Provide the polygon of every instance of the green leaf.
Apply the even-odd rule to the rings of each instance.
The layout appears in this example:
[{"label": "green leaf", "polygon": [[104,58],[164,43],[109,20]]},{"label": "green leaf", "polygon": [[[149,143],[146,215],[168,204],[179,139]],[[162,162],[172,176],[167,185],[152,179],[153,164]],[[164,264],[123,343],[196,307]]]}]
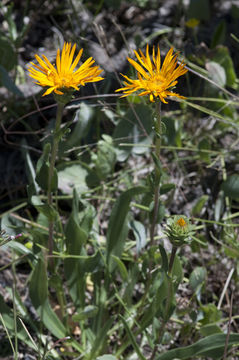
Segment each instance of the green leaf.
[{"label": "green leaf", "polygon": [[117,256],[111,255],[111,257],[115,262],[118,268],[123,281],[128,281],[128,274],[126,266],[124,264]]},{"label": "green leaf", "polygon": [[103,323],[105,325],[101,326],[101,327],[97,333],[97,335],[95,339],[94,340],[92,348],[90,354],[90,359],[94,359],[95,357],[106,344],[105,345],[107,334],[108,336],[108,332],[112,327],[112,325],[115,320],[115,316],[111,316],[108,320]]},{"label": "green leaf", "polygon": [[235,199],[239,198],[239,175],[235,174],[234,174],[230,176],[223,182],[221,187],[224,192],[225,196],[227,196],[233,199]]},{"label": "green leaf", "polygon": [[208,74],[211,79],[217,84],[222,87],[224,87],[226,84],[226,74],[225,70],[222,65],[214,61],[210,61],[206,63],[206,69],[208,70]]},{"label": "green leaf", "polygon": [[[41,188],[45,191],[47,192],[48,190],[48,185],[49,169],[50,167],[48,162],[42,164],[40,171],[38,171],[36,177],[36,181]],[[56,169],[54,167],[53,174],[51,184],[51,192],[55,192],[57,190],[58,186],[58,178]]]},{"label": "green leaf", "polygon": [[215,221],[219,221],[222,215],[224,210],[224,206],[225,200],[224,191],[220,190],[219,192],[216,200],[215,205],[214,213]]},{"label": "green leaf", "polygon": [[85,307],[84,310],[83,310],[72,316],[72,320],[75,321],[80,321],[85,320],[89,318],[95,317],[99,310],[97,306],[91,305],[89,305]]},{"label": "green leaf", "polygon": [[37,263],[34,267],[34,269],[31,276],[29,287],[29,291],[30,297],[35,308],[37,309],[44,304],[47,298],[48,294],[48,281],[46,269],[46,265],[42,258],[39,258]]},{"label": "green leaf", "polygon": [[152,140],[151,140],[153,120],[153,113],[151,109],[148,105],[136,104],[133,109],[129,109],[126,113],[123,118],[116,127],[113,134],[114,141],[117,145],[122,142],[127,144],[132,144],[132,146],[118,146],[117,157],[119,161],[124,161],[131,153],[138,154],[143,154],[149,151],[149,145],[151,145]]},{"label": "green leaf", "polygon": [[139,186],[130,189],[121,194],[115,203],[110,217],[108,229],[107,234],[107,245],[106,254],[107,262],[109,262],[110,256],[112,254],[120,258],[123,250],[125,241],[127,236],[128,230],[127,216],[130,209],[130,203],[133,197],[137,195],[141,194],[146,191],[146,188]]},{"label": "green leaf", "polygon": [[222,333],[222,331],[220,327],[218,325],[214,324],[208,324],[204,326],[202,326],[199,330],[200,334],[204,336],[207,336],[219,333]]},{"label": "green leaf", "polygon": [[225,40],[226,32],[226,24],[225,20],[222,20],[217,26],[213,34],[211,44],[211,48],[213,48],[220,44],[223,44]]},{"label": "green leaf", "polygon": [[45,204],[41,201],[40,197],[36,196],[32,196],[31,198],[31,202],[34,206],[39,212],[47,217],[49,221],[52,221],[56,219],[58,215],[57,211],[55,210],[53,206],[46,204]]},{"label": "green leaf", "polygon": [[107,354],[100,356],[95,359],[97,360],[118,360],[115,356]]},{"label": "green leaf", "polygon": [[[76,191],[74,188],[73,197],[73,201],[72,212],[67,223],[65,230],[66,241],[66,245],[67,253],[71,255],[84,255],[85,253],[83,246],[86,242],[88,235],[81,227],[79,223],[78,213],[79,203],[78,196]],[[85,284],[85,276],[84,276],[86,269],[84,260],[72,258],[69,258],[64,260],[64,268],[65,274],[70,291],[71,296],[74,302],[74,305],[84,307],[85,290],[84,292]],[[91,263],[88,263],[88,266],[92,264],[92,259],[90,259]],[[97,258],[93,257],[93,262]],[[79,278],[79,273],[81,275]]]},{"label": "green leaf", "polygon": [[15,84],[5,69],[1,64],[0,66],[0,86],[2,86],[6,87],[9,91],[18,96],[24,97],[22,96],[24,96],[22,92],[20,90]]},{"label": "green leaf", "polygon": [[176,255],[174,259],[174,261],[172,271],[172,277],[176,280],[174,281],[175,289],[176,289],[182,280],[183,278],[183,269],[181,263],[180,258]]},{"label": "green leaf", "polygon": [[113,171],[116,160],[116,155],[115,150],[113,146],[112,138],[110,136],[106,135],[102,135],[103,139],[98,142],[97,147],[97,155],[95,161],[94,160],[95,166],[95,170],[97,175],[100,180],[105,180]]},{"label": "green leaf", "polygon": [[174,183],[169,183],[161,185],[160,190],[160,194],[162,195],[167,193],[176,187]]},{"label": "green leaf", "polygon": [[[211,357],[214,359],[219,359],[223,354],[225,346],[225,343],[227,335],[225,334],[217,334],[215,335],[211,335],[205,338],[200,340],[193,344],[189,346],[176,349],[170,350],[165,353],[155,357],[156,360],[165,360],[186,359],[194,359],[196,356]],[[230,349],[230,347],[239,343],[239,334],[235,334],[231,333],[229,337],[228,345]]]},{"label": "green leaf", "polygon": [[207,273],[206,269],[203,267],[196,267],[191,274],[189,280],[189,284],[193,291],[196,291],[198,287],[202,285],[205,281]]},{"label": "green leaf", "polygon": [[7,71],[5,72],[12,70],[17,63],[17,56],[15,51],[11,43],[7,37],[0,36],[0,50],[1,48],[0,57],[0,69],[4,69],[3,68]]},{"label": "green leaf", "polygon": [[216,62],[221,65],[224,69],[226,73],[226,84],[227,86],[231,86],[235,85],[237,76],[234,68],[233,62],[229,53],[229,51],[227,47],[223,46],[218,46],[215,50],[215,54],[212,60]]},{"label": "green leaf", "polygon": [[218,321],[221,319],[222,315],[221,311],[217,309],[216,305],[212,303],[209,303],[205,305],[201,305],[200,307],[203,312],[204,317],[200,320],[201,324],[205,325],[213,323]]},{"label": "green leaf", "polygon": [[30,281],[29,290],[30,297],[33,304],[37,312],[47,329],[51,331],[53,335],[60,339],[66,335],[66,329],[50,306],[48,299],[48,281],[46,269],[46,265],[42,258],[39,258],[37,263],[34,268]]},{"label": "green leaf", "polygon": [[205,204],[208,200],[209,196],[207,195],[202,195],[197,201],[195,205],[193,206],[192,211],[192,215],[195,216],[199,215],[201,212]]},{"label": "green leaf", "polygon": [[58,171],[58,179],[59,177],[58,185],[59,189],[65,194],[72,194],[74,187],[79,195],[88,190],[88,187],[86,183],[87,170],[82,167],[81,165],[75,164],[76,165],[71,165],[67,166],[67,164],[62,170]]},{"label": "green leaf", "polygon": [[132,332],[123,316],[119,315],[123,323],[127,334],[130,340],[131,345],[133,346],[139,358],[139,359],[143,360],[147,360],[146,359],[141,352],[139,347]]},{"label": "green leaf", "polygon": [[[8,306],[6,304],[4,299],[0,293],[0,313],[4,322],[4,324],[8,330],[10,334],[10,336],[14,336],[16,333],[16,336],[28,346],[35,349],[34,344],[30,341],[26,332],[19,320],[17,317],[17,328],[15,332],[15,326],[14,317],[12,309]],[[0,322],[1,324],[1,320],[0,318]]]},{"label": "green leaf", "polygon": [[73,116],[73,120],[72,122],[74,126],[72,132],[67,136],[66,141],[62,142],[59,147],[60,154],[62,154],[69,149],[71,149],[75,147],[82,145],[81,144],[82,139],[86,138],[87,135],[91,127],[92,122],[94,114],[94,108],[90,105],[88,105],[82,101],[80,103],[80,108],[76,110],[75,114]]},{"label": "green leaf", "polygon": [[139,254],[141,250],[145,247],[147,239],[146,234],[145,226],[140,222],[135,220],[132,220],[130,223],[131,230],[132,230],[136,240],[136,248],[137,254]]},{"label": "green leaf", "polygon": [[159,244],[159,248],[161,256],[162,262],[161,266],[163,271],[166,273],[167,273],[168,269],[168,258],[166,252],[164,248],[161,244]]},{"label": "green leaf", "polygon": [[67,331],[66,329],[56,314],[51,307],[49,303],[48,298],[43,305],[38,308],[37,312],[45,326],[53,335],[59,339],[60,339],[66,336]]},{"label": "green leaf", "polygon": [[[48,142],[44,147],[43,152],[37,163],[36,170],[36,181],[41,188],[45,191],[47,192],[48,191],[48,187],[49,167],[49,160],[51,148],[51,146]],[[51,185],[51,191],[53,192],[57,190],[58,184],[58,179],[56,169],[54,168],[52,180]]]}]

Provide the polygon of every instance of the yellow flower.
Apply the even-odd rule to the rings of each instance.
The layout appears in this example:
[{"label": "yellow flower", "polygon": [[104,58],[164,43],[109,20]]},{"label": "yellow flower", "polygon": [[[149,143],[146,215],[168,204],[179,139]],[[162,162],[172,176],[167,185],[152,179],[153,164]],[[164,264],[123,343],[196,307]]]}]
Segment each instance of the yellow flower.
[{"label": "yellow flower", "polygon": [[181,217],[177,220],[176,224],[180,226],[181,227],[185,227],[187,225],[185,220]]},{"label": "yellow flower", "polygon": [[149,51],[149,47],[147,44],[146,53],[146,57],[140,49],[139,52],[134,51],[138,62],[130,58],[127,58],[129,62],[137,71],[137,75],[138,79],[131,79],[125,75],[121,74],[127,81],[124,81],[125,87],[116,90],[116,92],[123,91],[124,95],[121,97],[126,97],[136,91],[143,90],[138,96],[149,95],[151,103],[155,101],[153,100],[158,97],[162,102],[167,103],[165,99],[169,96],[174,96],[180,98],[184,98],[183,96],[168,90],[176,85],[178,81],[176,79],[184,74],[188,71],[185,67],[185,63],[177,64],[177,53],[173,55],[173,48],[170,49],[167,54],[161,68],[160,50],[158,46],[157,56],[155,53],[155,49],[153,46],[152,62],[150,58]]},{"label": "yellow flower", "polygon": [[199,20],[195,18],[192,18],[188,20],[185,24],[186,26],[190,28],[194,28],[199,25],[200,21]]},{"label": "yellow flower", "polygon": [[92,66],[95,61],[90,56],[76,71],[75,69],[80,60],[83,50],[81,49],[73,62],[73,59],[76,47],[75,43],[72,48],[70,43],[65,42],[62,51],[58,48],[56,59],[56,67],[52,65],[45,55],[42,55],[42,58],[37,55],[35,57],[39,64],[39,66],[31,62],[32,67],[28,69],[30,75],[33,79],[37,80],[36,84],[48,88],[43,95],[44,96],[54,92],[59,95],[63,95],[65,91],[72,89],[78,90],[79,85],[83,86],[89,82],[96,82],[102,80],[103,78],[99,76],[102,71],[98,66]]}]

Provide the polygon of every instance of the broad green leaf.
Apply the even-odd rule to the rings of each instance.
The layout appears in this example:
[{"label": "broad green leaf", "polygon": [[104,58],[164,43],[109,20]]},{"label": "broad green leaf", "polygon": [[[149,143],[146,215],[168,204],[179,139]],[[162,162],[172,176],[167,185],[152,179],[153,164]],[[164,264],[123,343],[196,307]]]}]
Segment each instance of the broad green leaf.
[{"label": "broad green leaf", "polygon": [[207,336],[219,333],[222,333],[222,331],[220,327],[218,325],[214,324],[208,324],[204,326],[202,326],[199,330],[200,334],[203,336]]},{"label": "broad green leaf", "polygon": [[[0,293],[0,313],[3,319],[5,325],[11,337],[15,335],[15,325],[13,312],[11,308],[5,303],[4,299]],[[34,344],[30,341],[26,332],[19,320],[17,317],[17,325],[16,334],[18,338],[22,341],[28,346],[35,349]],[[1,317],[0,319],[0,323],[2,326]]]},{"label": "broad green leaf", "polygon": [[8,90],[9,91],[18,96],[19,96],[23,97],[24,95],[23,94],[10,77],[8,73],[2,65],[0,65],[0,86],[3,86],[7,88]]},{"label": "broad green leaf", "polygon": [[[91,127],[92,122],[94,114],[94,108],[90,105],[87,104],[82,101],[79,104],[79,110],[78,108],[73,116],[72,124],[73,122],[73,129],[70,134],[66,137],[65,141],[60,143],[59,148],[60,157],[66,151],[75,147],[79,147],[82,143],[82,139],[85,139]],[[68,108],[71,108],[71,105],[68,105]]]},{"label": "broad green leaf", "polygon": [[95,161],[93,158],[93,160],[95,164],[95,170],[97,175],[100,180],[105,180],[113,171],[116,160],[116,155],[115,150],[113,146],[112,138],[108,135],[104,135],[102,136],[103,140],[100,140],[97,145],[97,153]]},{"label": "broad green leaf", "polygon": [[201,305],[200,307],[203,312],[203,317],[200,321],[201,325],[205,325],[217,322],[217,321],[221,320],[222,315],[221,311],[217,309],[216,305],[212,303],[208,303],[205,305]]},{"label": "broad green leaf", "polygon": [[[40,171],[38,172],[37,173],[36,177],[36,181],[41,188],[42,189],[47,192],[48,190],[48,184],[49,170],[50,168],[49,163],[45,162],[41,167]],[[58,178],[56,169],[54,167],[51,183],[51,188],[50,186],[51,192],[55,192],[57,190],[58,186]]]},{"label": "broad green leaf", "polygon": [[115,262],[117,266],[123,281],[128,281],[128,274],[126,266],[124,264],[117,256],[111,255],[111,257]]},{"label": "broad green leaf", "polygon": [[160,194],[162,195],[167,193],[176,187],[174,183],[168,183],[161,185],[160,190]]},{"label": "broad green leaf", "polygon": [[[88,234],[82,229],[79,223],[78,213],[79,203],[78,196],[76,191],[74,188],[73,197],[73,201],[72,212],[70,216],[65,229],[66,243],[66,247],[68,255],[85,255],[85,251],[83,246],[86,242]],[[85,261],[80,259],[72,258],[64,259],[64,269],[71,296],[74,302],[74,306],[85,306],[84,302],[85,296],[85,275],[84,265]],[[95,260],[93,257],[93,262]]]},{"label": "broad green leaf", "polygon": [[23,226],[23,225],[22,221],[11,216],[11,214],[6,214],[1,217],[1,230],[5,231],[7,236],[15,236],[20,233],[21,233]]},{"label": "broad green leaf", "polygon": [[105,354],[105,355],[100,356],[95,359],[97,360],[119,360],[114,356],[109,354]]},{"label": "broad green leaf", "polygon": [[195,292],[205,281],[207,273],[206,269],[203,267],[196,267],[191,274],[189,280],[189,284],[193,291]]},{"label": "broad green leaf", "polygon": [[127,334],[130,340],[131,344],[136,352],[139,358],[139,359],[143,360],[147,360],[146,359],[142,353],[131,330],[123,316],[119,315],[123,323]]},{"label": "broad green leaf", "polygon": [[17,55],[10,41],[6,37],[0,36],[0,50],[1,48],[0,57],[0,62],[1,70],[3,67],[6,71],[7,72],[13,69],[17,62]]},{"label": "broad green leaf", "polygon": [[130,209],[130,203],[133,197],[141,194],[146,191],[146,188],[138,186],[130,189],[121,194],[115,203],[113,207],[109,222],[107,234],[107,242],[106,257],[108,262],[111,254],[112,254],[120,258],[123,250],[125,241],[127,236],[128,230],[127,216]]},{"label": "broad green leaf", "polygon": [[81,312],[77,312],[79,313],[73,315],[72,318],[73,321],[77,321],[86,320],[86,319],[94,317],[98,312],[98,307],[93,305],[88,305]]},{"label": "broad green leaf", "polygon": [[86,177],[88,173],[86,169],[84,169],[81,165],[77,164],[73,165],[71,165],[67,166],[67,165],[61,170],[58,171],[58,188],[65,194],[72,194],[74,187],[79,195],[88,190],[88,188],[86,182]]},{"label": "broad green leaf", "polygon": [[213,48],[220,44],[223,44],[225,40],[226,32],[226,24],[225,20],[222,20],[217,26],[213,34],[211,42],[211,48]]},{"label": "broad green leaf", "polygon": [[223,67],[218,63],[214,61],[210,61],[206,63],[206,69],[208,70],[208,74],[211,79],[217,84],[222,87],[224,87],[226,83],[226,73]]},{"label": "broad green leaf", "polygon": [[[67,253],[71,255],[81,255],[81,251],[83,244],[85,244],[87,238],[87,234],[82,230],[76,218],[72,213],[70,216],[65,230],[66,242]],[[65,259],[64,264],[66,278],[70,281],[74,281],[77,278],[78,274],[77,268],[80,261],[81,260],[75,259]]]},{"label": "broad green leaf", "polygon": [[52,334],[58,338],[63,338],[66,334],[66,329],[50,306],[48,299],[48,281],[46,269],[46,265],[43,260],[44,259],[39,258],[37,263],[34,268],[30,281],[29,290],[31,300],[36,310],[42,321],[46,327]]},{"label": "broad green leaf", "polygon": [[39,258],[36,264],[34,267],[31,277],[29,287],[29,292],[31,300],[35,308],[37,309],[44,304],[47,298],[48,294],[48,279],[46,269],[46,265],[42,258]]},{"label": "broad green leaf", "polygon": [[132,146],[118,146],[117,157],[119,161],[124,161],[128,157],[130,153],[138,154],[142,154],[148,151],[152,141],[151,139],[153,120],[153,113],[151,109],[148,105],[138,104],[132,109],[130,108],[126,113],[124,117],[115,128],[113,136],[115,143],[117,144],[121,143],[132,144]]},{"label": "broad green leaf", "polygon": [[32,196],[31,198],[31,202],[38,211],[42,214],[47,217],[49,221],[52,221],[56,219],[58,215],[57,211],[55,210],[53,206],[47,204],[42,202],[40,198],[41,197],[36,196]]},{"label": "broad green leaf", "polygon": [[161,265],[162,269],[166,274],[168,270],[168,258],[166,252],[164,248],[161,244],[159,244],[159,248],[161,256],[162,261]]},{"label": "broad green leaf", "polygon": [[134,220],[133,219],[130,223],[131,230],[132,230],[135,237],[136,243],[136,248],[137,254],[139,254],[141,250],[145,247],[147,238],[146,236],[146,232],[145,227],[141,222]]},{"label": "broad green leaf", "polygon": [[192,216],[196,216],[199,215],[207,201],[209,197],[208,195],[202,195],[197,201],[195,205],[193,206],[192,211]]},{"label": "broad green leaf", "polygon": [[225,46],[218,46],[215,50],[215,54],[212,60],[216,62],[221,65],[224,69],[226,73],[226,84],[227,86],[231,86],[235,85],[236,79],[237,78],[232,59],[231,58],[228,48]]},{"label": "broad green leaf", "polygon": [[[41,188],[45,191],[48,191],[48,187],[49,167],[49,160],[51,148],[51,146],[48,142],[44,147],[43,152],[37,163],[36,170],[36,181]],[[51,191],[56,191],[58,186],[58,181],[57,172],[55,168],[54,168],[51,185]]]},{"label": "broad green leaf", "polygon": [[113,322],[115,321],[115,317],[113,316],[111,316],[111,317],[103,322],[103,324],[97,333],[97,334],[94,340],[92,348],[90,352],[90,359],[94,359],[99,353],[102,348],[104,348],[107,338],[108,332],[112,327]]},{"label": "broad green leaf", "polygon": [[172,271],[172,276],[174,279],[175,291],[176,289],[181,281],[182,281],[183,277],[183,270],[180,259],[178,255],[176,255],[174,259],[174,261]]},{"label": "broad green leaf", "polygon": [[233,199],[235,199],[239,198],[239,175],[235,174],[234,174],[230,176],[223,182],[221,187],[224,192],[225,196],[227,196]]},{"label": "broad green leaf", "polygon": [[60,339],[66,336],[67,331],[63,324],[53,310],[49,303],[48,298],[43,305],[38,308],[37,312],[42,321],[47,329],[56,337]]},{"label": "broad green leaf", "polygon": [[[160,354],[154,358],[157,360],[161,360],[190,359],[194,359],[196,356],[211,357],[214,359],[220,359],[224,351],[226,338],[227,334],[218,334],[214,335],[211,335],[205,338],[200,340],[193,344],[189,346],[170,350],[163,354]],[[230,333],[228,344],[229,348],[234,345],[239,344],[239,334]]]}]

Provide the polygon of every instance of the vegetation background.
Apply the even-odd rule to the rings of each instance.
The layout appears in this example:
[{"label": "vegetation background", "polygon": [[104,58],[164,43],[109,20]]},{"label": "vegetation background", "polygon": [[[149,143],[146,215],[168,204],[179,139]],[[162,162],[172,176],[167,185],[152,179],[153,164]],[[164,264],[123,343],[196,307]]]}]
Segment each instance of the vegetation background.
[{"label": "vegetation background", "polygon": [[[102,360],[131,359],[238,359],[239,297],[239,237],[238,226],[239,204],[239,143],[238,88],[239,8],[238,1],[180,0],[103,0],[97,1],[1,0],[0,7],[0,98],[1,111],[0,194],[1,227],[0,272],[0,359],[95,359]],[[120,73],[136,76],[127,61],[127,56],[133,57],[133,50],[141,48],[145,52],[146,44],[159,46],[163,58],[172,45],[186,63],[190,71],[178,81],[177,91],[188,99],[162,105],[163,133],[162,137],[160,201],[157,232],[153,246],[149,246],[149,229],[152,200],[150,189],[154,165],[152,158],[154,104],[144,97],[132,96],[128,100],[120,99],[115,90],[123,85]],[[58,49],[65,41],[77,44],[77,50],[84,48],[84,60],[91,55],[103,70],[104,81],[82,87],[64,109],[63,126],[66,130],[61,139],[56,167],[58,178],[58,195],[54,194],[54,214],[45,207],[44,181],[46,173],[41,164],[48,161],[47,144],[54,126],[56,106],[53,96],[42,97],[42,89],[28,76],[27,69],[35,54],[45,54],[53,63]],[[170,281],[168,267],[171,245],[164,231],[167,220],[174,214],[188,216],[196,230],[191,243],[179,249],[172,274],[173,292],[169,297]],[[54,267],[47,268],[47,247],[48,225],[51,218],[55,221]]]}]

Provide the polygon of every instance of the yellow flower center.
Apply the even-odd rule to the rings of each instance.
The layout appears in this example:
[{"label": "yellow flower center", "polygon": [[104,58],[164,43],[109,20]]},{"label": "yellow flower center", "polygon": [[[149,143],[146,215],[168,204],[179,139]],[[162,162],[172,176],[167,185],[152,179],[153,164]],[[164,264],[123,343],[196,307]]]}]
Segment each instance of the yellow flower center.
[{"label": "yellow flower center", "polygon": [[180,226],[181,227],[185,227],[186,225],[186,223],[184,219],[183,218],[179,218],[181,219],[177,220],[176,224]]}]

